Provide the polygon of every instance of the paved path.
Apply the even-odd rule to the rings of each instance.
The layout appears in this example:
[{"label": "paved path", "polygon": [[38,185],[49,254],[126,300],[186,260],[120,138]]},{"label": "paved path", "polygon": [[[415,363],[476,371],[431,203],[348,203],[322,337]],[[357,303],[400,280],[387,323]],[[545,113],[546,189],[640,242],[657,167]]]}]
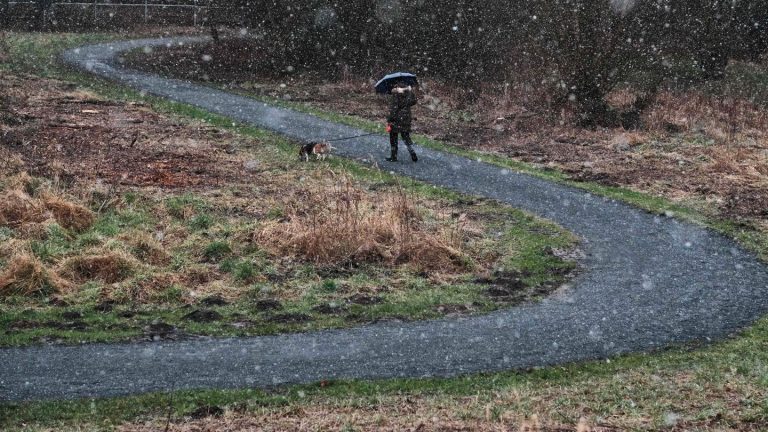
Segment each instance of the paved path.
[{"label": "paved path", "polygon": [[[653,350],[675,343],[723,338],[751,324],[768,311],[768,271],[758,260],[731,240],[706,229],[648,213],[618,202],[469,159],[421,148],[419,163],[386,164],[391,171],[455,190],[491,198],[551,219],[584,238],[585,270],[563,295],[537,303],[474,317],[407,323],[382,323],[350,329],[264,337],[133,344],[97,344],[77,346],[47,346],[0,350],[0,401],[123,395],[161,390],[199,388],[226,388],[312,382],[324,379],[453,376],[461,374],[548,365],[608,357],[623,353]],[[136,47],[166,44],[162,39],[87,46],[65,53],[66,62],[151,93],[189,104],[298,139],[334,138],[361,133],[355,129],[201,86],[120,69],[112,59],[117,52]],[[387,153],[388,141],[381,135],[337,143],[340,155],[365,162],[372,154],[378,161]]]}]

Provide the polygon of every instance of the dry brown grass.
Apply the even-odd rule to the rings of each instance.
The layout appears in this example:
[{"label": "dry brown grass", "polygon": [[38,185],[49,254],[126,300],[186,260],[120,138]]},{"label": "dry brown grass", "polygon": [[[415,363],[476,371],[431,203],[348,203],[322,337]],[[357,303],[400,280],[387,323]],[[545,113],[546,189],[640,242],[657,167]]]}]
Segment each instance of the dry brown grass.
[{"label": "dry brown grass", "polygon": [[[536,415],[522,416],[509,412],[503,414],[500,418],[494,419],[488,406],[480,416],[467,416],[463,410],[453,411],[447,409],[385,405],[377,408],[363,409],[315,406],[301,407],[294,407],[276,412],[250,415],[239,415],[230,411],[219,417],[209,417],[202,419],[169,424],[167,430],[177,432],[194,432],[239,431],[243,432],[334,431],[346,430],[386,432],[404,431],[415,432],[457,432],[461,431],[494,432],[614,432],[622,429],[603,426],[594,426],[584,418],[579,419],[573,423],[567,424],[540,417]],[[123,432],[144,432],[162,430],[167,426],[158,421],[141,424],[124,425],[117,430]]]},{"label": "dry brown grass", "polygon": [[645,123],[647,128],[652,131],[664,132],[671,127],[676,127],[685,132],[700,132],[715,140],[718,144],[732,144],[736,142],[742,142],[765,143],[768,136],[768,113],[755,104],[747,100],[729,97],[719,98],[696,92],[678,93],[667,91],[659,93],[654,104],[645,115]]},{"label": "dry brown grass", "polygon": [[135,232],[122,235],[118,238],[131,246],[131,251],[136,258],[145,263],[158,266],[163,266],[168,264],[171,260],[171,256],[159,242],[148,233],[140,232]]},{"label": "dry brown grass", "polygon": [[318,264],[331,266],[349,264],[375,263],[389,265],[407,264],[423,271],[439,271],[448,272],[466,270],[466,261],[462,248],[461,237],[450,230],[460,229],[459,224],[451,226],[427,226],[415,201],[402,190],[381,193],[373,196],[355,187],[349,179],[345,178],[336,186],[329,189],[313,188],[299,192],[284,204],[286,215],[279,221],[270,221],[255,234],[254,239],[275,254],[292,256]]},{"label": "dry brown grass", "polygon": [[0,296],[5,296],[18,295],[25,296],[48,295],[62,292],[69,288],[70,284],[61,278],[54,272],[48,269],[36,258],[27,254],[21,254],[15,256],[6,267],[4,272],[0,276]]},{"label": "dry brown grass", "polygon": [[103,251],[98,253],[80,255],[68,258],[62,265],[62,269],[61,273],[70,279],[81,283],[90,280],[98,280],[109,284],[119,282],[130,276],[137,265],[130,256],[123,252],[109,251]]},{"label": "dry brown grass", "polygon": [[7,188],[0,198],[3,204],[0,208],[0,226],[4,226],[17,229],[21,232],[37,232],[38,224],[54,219],[60,226],[77,231],[81,231],[90,227],[96,219],[92,211],[83,206],[47,190],[40,191],[33,196],[29,192],[32,179],[25,173],[7,179]]},{"label": "dry brown grass", "polygon": [[126,301],[137,304],[144,304],[155,300],[158,295],[172,286],[180,283],[181,278],[178,274],[168,273],[159,273],[140,279],[135,282],[131,281],[121,286],[116,286],[106,287],[102,292],[103,297],[121,302]]},{"label": "dry brown grass", "polygon": [[47,210],[51,212],[58,223],[63,227],[77,231],[83,231],[90,227],[95,222],[95,217],[92,211],[83,206],[66,200],[50,193],[42,193],[41,200]]},{"label": "dry brown grass", "polygon": [[14,189],[4,193],[0,200],[3,204],[0,208],[0,226],[4,226],[12,228],[22,228],[24,224],[42,222],[48,218],[45,209],[38,200],[34,199],[21,190]]}]

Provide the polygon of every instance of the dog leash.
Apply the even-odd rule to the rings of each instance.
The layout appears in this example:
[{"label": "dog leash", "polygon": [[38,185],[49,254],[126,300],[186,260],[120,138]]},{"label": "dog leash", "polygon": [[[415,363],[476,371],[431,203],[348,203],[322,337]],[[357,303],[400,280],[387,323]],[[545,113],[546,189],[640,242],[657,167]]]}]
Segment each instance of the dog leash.
[{"label": "dog leash", "polygon": [[333,139],[325,140],[327,142],[333,142],[363,137],[380,134],[378,133],[380,132],[371,132],[373,133],[369,133],[358,135],[345,137]]}]

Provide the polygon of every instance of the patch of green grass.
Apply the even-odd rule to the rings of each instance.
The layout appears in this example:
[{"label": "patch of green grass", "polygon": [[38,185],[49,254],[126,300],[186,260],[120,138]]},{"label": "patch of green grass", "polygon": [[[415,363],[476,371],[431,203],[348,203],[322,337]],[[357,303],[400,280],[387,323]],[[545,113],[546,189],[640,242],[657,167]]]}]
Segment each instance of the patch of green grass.
[{"label": "patch of green grass", "polygon": [[43,262],[52,262],[71,251],[73,236],[57,224],[47,226],[45,240],[35,240],[29,243],[33,254]]},{"label": "patch of green grass", "polygon": [[338,287],[336,281],[332,279],[327,279],[322,282],[321,287],[322,290],[328,292],[333,292],[337,291]]},{"label": "patch of green grass", "polygon": [[89,232],[108,237],[113,237],[123,232],[133,229],[140,229],[149,227],[154,222],[154,218],[145,209],[131,208],[126,208],[122,209],[113,209],[99,216]]},{"label": "patch of green grass", "polygon": [[245,282],[250,280],[256,275],[257,271],[256,267],[254,265],[253,261],[249,260],[242,260],[233,265],[232,273],[236,280]]},{"label": "patch of green grass", "polygon": [[206,213],[199,213],[192,217],[189,221],[189,227],[196,231],[206,230],[212,227],[214,223],[214,218],[210,215]]},{"label": "patch of green grass", "polygon": [[[28,308],[26,299],[20,299],[19,306],[6,308],[0,316],[0,324],[4,328],[12,328],[20,323],[25,323],[26,328],[22,331],[7,332],[2,339],[2,346],[18,346],[27,345],[32,342],[51,341],[74,342],[104,342],[130,338],[141,334],[141,329],[122,319],[115,312],[107,313],[97,312],[82,306],[66,308]],[[62,318],[63,312],[81,312],[82,318],[68,319]]]},{"label": "patch of green grass", "polygon": [[202,197],[191,194],[183,194],[185,195],[171,197],[165,200],[165,207],[167,212],[172,216],[178,219],[185,220],[189,218],[203,213],[209,209],[209,206]]},{"label": "patch of green grass", "polygon": [[155,302],[164,303],[174,303],[178,304],[182,300],[185,291],[184,288],[178,285],[171,285],[152,297]]},{"label": "patch of green grass", "polygon": [[103,42],[120,38],[118,34],[80,33],[27,33],[5,32],[6,39],[9,50],[9,61],[0,63],[0,68],[15,72],[32,73],[41,77],[60,78],[63,67],[58,61],[60,53],[65,50],[87,44]]},{"label": "patch of green grass", "polygon": [[232,252],[231,248],[228,242],[220,241],[215,241],[208,244],[205,248],[203,252],[203,257],[208,261],[213,262],[217,262],[231,254]]},{"label": "patch of green grass", "polygon": [[9,227],[0,227],[0,241],[5,241],[9,240],[14,237],[14,230]]}]

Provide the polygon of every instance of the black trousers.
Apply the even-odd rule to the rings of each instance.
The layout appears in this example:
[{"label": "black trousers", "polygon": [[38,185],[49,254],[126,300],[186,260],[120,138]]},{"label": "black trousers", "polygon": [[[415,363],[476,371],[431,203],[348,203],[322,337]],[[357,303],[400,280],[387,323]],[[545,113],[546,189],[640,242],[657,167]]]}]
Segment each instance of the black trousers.
[{"label": "black trousers", "polygon": [[[392,156],[396,156],[398,151],[398,132],[394,131],[389,133]],[[399,133],[407,148],[409,153],[413,154],[414,152],[413,147],[413,142],[410,137],[410,132],[401,132]]]}]

